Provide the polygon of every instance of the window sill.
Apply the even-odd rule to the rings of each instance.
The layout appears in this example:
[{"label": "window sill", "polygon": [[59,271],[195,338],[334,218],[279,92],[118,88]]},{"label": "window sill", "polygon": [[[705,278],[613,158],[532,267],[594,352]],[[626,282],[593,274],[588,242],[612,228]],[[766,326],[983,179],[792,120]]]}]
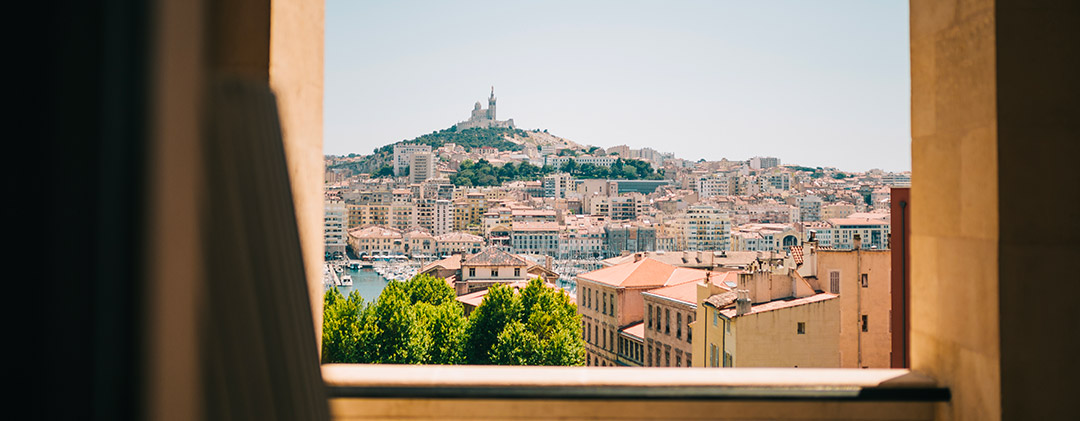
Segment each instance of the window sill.
[{"label": "window sill", "polygon": [[763,417],[785,419],[814,418],[933,419],[933,403],[949,401],[949,390],[938,386],[933,379],[901,369],[865,369],[685,368],[438,366],[331,364],[322,367],[334,417],[340,419],[396,416],[443,417],[449,414],[470,418],[537,418],[591,416],[641,418],[672,418]]}]

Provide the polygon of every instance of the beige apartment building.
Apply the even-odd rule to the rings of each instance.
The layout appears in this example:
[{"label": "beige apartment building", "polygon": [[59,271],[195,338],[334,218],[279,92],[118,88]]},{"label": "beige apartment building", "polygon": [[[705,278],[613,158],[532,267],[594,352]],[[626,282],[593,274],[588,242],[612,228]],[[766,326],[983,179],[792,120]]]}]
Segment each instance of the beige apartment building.
[{"label": "beige apartment building", "polygon": [[822,290],[839,296],[839,312],[840,328],[839,335],[841,368],[889,368],[892,341],[890,328],[891,306],[891,250],[857,250],[816,250],[817,263],[816,278]]},{"label": "beige apartment building", "polygon": [[698,295],[701,305],[698,310],[698,319],[693,328],[701,339],[694,347],[693,367],[839,367],[839,316],[837,295],[827,293],[819,293],[803,297],[774,300],[759,304],[752,304],[747,292],[722,291],[698,284]]},{"label": "beige apartment building", "polygon": [[369,226],[362,228],[355,228],[348,231],[348,243],[356,254],[369,256],[378,255],[390,255],[402,253],[402,235],[400,231],[390,228],[378,226]]},{"label": "beige apartment building", "polygon": [[[642,293],[646,310],[643,334],[645,353],[644,366],[675,367],[690,367],[693,359],[692,353],[693,333],[691,326],[696,314],[697,306],[697,282],[690,282],[651,290]],[[706,280],[702,281],[724,290],[728,290],[736,285],[739,271],[717,273],[706,273]]]},{"label": "beige apartment building", "polygon": [[648,258],[641,258],[639,253],[635,261],[613,266],[579,275],[575,278],[578,303],[578,313],[582,315],[583,333],[586,344],[586,364],[596,366],[615,366],[619,358],[616,336],[621,336],[618,332],[644,320],[644,309],[643,292],[663,287],[695,282],[706,278],[706,271],[702,270],[679,267]]},{"label": "beige apartment building", "polygon": [[494,247],[489,247],[476,254],[463,259],[460,266],[461,276],[455,286],[457,294],[462,295],[488,288],[495,284],[508,284],[528,280],[530,276],[528,270],[533,265],[527,260]]},{"label": "beige apartment building", "polygon": [[388,220],[389,226],[400,231],[406,231],[413,227],[415,223],[414,205],[412,199],[412,192],[407,189],[395,189],[392,193],[392,201],[389,208],[389,216]]},{"label": "beige apartment building", "polygon": [[458,199],[454,201],[453,206],[454,210],[453,231],[464,231],[476,234],[481,234],[482,230],[482,217],[487,211],[489,201],[485,198],[485,194],[480,192],[468,192],[463,199]]}]

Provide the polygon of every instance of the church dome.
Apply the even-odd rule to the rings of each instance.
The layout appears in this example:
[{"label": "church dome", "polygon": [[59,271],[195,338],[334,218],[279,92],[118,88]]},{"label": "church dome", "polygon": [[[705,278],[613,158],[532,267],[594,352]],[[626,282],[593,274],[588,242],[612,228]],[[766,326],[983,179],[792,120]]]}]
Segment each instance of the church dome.
[{"label": "church dome", "polygon": [[474,106],[474,110],[480,110],[481,108],[481,102],[477,101]]}]

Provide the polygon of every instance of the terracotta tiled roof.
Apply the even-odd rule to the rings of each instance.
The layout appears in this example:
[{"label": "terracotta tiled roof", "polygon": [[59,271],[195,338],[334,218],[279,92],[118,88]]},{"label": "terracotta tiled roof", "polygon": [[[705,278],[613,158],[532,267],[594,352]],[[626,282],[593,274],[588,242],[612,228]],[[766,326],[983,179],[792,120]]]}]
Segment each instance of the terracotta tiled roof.
[{"label": "terracotta tiled roof", "polygon": [[484,250],[467,258],[464,264],[474,266],[529,266],[529,263],[524,259],[518,256],[514,255],[495,247],[489,247]]},{"label": "terracotta tiled roof", "polygon": [[620,332],[639,339],[644,340],[644,322],[639,322],[628,326],[620,330]]},{"label": "terracotta tiled roof", "polygon": [[532,221],[528,222],[517,222],[513,223],[513,231],[560,231],[560,226],[555,222],[545,222]]},{"label": "terracotta tiled roof", "polygon": [[[825,293],[819,293],[810,296],[794,299],[780,299],[756,305],[752,305],[751,310],[748,314],[752,314],[765,312],[823,301],[839,297],[835,294]],[[730,318],[736,315],[736,308],[720,309],[720,313]]]},{"label": "terracotta tiled roof", "polygon": [[799,246],[790,246],[790,251],[795,263],[800,265],[804,263],[803,247]]},{"label": "terracotta tiled roof", "polygon": [[733,304],[737,298],[738,294],[734,291],[730,291],[722,293],[709,296],[704,302],[718,309],[722,309],[728,306]]},{"label": "terracotta tiled roof", "polygon": [[[659,288],[645,292],[645,294],[653,295],[683,302],[692,305],[696,305],[697,295],[697,282],[688,282],[670,286]],[[724,289],[731,290],[733,287],[725,283],[729,281],[733,284],[737,284],[738,274],[742,272],[732,271],[730,272],[712,273],[709,277],[711,283]]]},{"label": "terracotta tiled roof", "polygon": [[389,228],[377,226],[370,226],[362,228],[355,228],[348,231],[349,235],[356,238],[401,238],[401,234],[399,231]]},{"label": "terracotta tiled roof", "polygon": [[704,279],[707,271],[679,267],[648,258],[644,258],[637,262],[624,263],[579,275],[580,278],[613,286],[633,288],[642,287],[659,287],[684,283]]},{"label": "terracotta tiled roof", "polygon": [[852,218],[838,218],[830,219],[826,222],[834,226],[839,225],[858,225],[862,226],[877,225],[889,225],[890,221],[886,219],[858,218]]},{"label": "terracotta tiled roof", "polygon": [[420,271],[422,273],[426,272],[432,269],[440,267],[447,270],[460,270],[460,255],[453,255],[444,259],[434,261],[424,265]]},{"label": "terracotta tiled roof", "polygon": [[464,241],[473,242],[483,242],[483,238],[479,236],[462,232],[452,232],[436,236],[435,239],[440,242],[460,242]]}]

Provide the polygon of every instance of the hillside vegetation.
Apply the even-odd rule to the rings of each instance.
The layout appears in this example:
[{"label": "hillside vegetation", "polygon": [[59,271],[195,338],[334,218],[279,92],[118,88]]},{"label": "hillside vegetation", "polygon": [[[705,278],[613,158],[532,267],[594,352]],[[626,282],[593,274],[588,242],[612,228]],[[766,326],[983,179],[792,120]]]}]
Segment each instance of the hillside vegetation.
[{"label": "hillside vegetation", "polygon": [[[502,151],[520,151],[524,146],[506,139],[509,138],[526,138],[530,135],[523,130],[506,128],[472,128],[459,131],[454,127],[432,132],[404,142],[412,144],[430,145],[433,149],[443,146],[447,143],[453,143],[464,147],[466,151],[472,151],[473,149],[487,146],[494,147]],[[394,143],[379,148],[376,152],[386,152],[392,154]]]}]

